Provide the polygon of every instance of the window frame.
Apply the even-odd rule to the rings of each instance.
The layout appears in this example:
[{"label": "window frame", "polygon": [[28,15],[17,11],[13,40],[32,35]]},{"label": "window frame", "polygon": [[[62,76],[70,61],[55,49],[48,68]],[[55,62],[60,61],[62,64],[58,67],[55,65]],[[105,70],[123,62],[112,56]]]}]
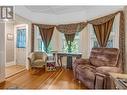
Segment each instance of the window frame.
[{"label": "window frame", "polygon": [[[16,36],[17,34],[16,43],[16,48],[26,48],[26,28],[24,27],[17,27],[16,30]],[[23,32],[23,30],[24,30],[24,31]]]}]

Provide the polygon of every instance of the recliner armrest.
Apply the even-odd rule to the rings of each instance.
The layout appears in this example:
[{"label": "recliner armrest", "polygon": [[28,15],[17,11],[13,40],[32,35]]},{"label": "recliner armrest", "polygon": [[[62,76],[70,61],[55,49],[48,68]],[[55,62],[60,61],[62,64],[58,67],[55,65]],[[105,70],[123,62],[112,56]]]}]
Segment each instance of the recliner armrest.
[{"label": "recliner armrest", "polygon": [[79,58],[81,59],[76,59],[74,62],[74,64],[80,65],[78,64],[89,64],[89,59],[85,59]]},{"label": "recliner armrest", "polygon": [[107,75],[97,72],[95,74],[96,76],[105,77]]},{"label": "recliner armrest", "polygon": [[98,67],[97,66],[96,71],[103,74],[109,75],[109,72],[120,73],[122,73],[122,70],[120,68],[116,67],[112,67],[104,66],[100,66],[102,67]]}]

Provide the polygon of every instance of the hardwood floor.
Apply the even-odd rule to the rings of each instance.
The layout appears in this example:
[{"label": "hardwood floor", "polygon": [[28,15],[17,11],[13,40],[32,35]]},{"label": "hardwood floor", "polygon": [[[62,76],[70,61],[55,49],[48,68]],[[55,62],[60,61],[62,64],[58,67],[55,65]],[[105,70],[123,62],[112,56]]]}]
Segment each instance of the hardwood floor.
[{"label": "hardwood floor", "polygon": [[0,87],[2,89],[9,89],[13,88],[22,89],[86,89],[86,87],[84,86],[73,78],[73,74],[72,70],[68,70],[63,68],[61,69],[56,70],[58,71],[50,72],[46,72],[43,70],[41,70],[33,74],[31,74],[31,72],[26,70],[21,72],[20,73],[13,76],[9,78],[7,78],[5,83],[1,86]]},{"label": "hardwood floor", "polygon": [[25,70],[25,66],[17,65],[11,65],[13,66],[9,66],[5,68],[5,72],[6,76],[5,74],[6,78],[11,76],[22,71],[23,70]]}]

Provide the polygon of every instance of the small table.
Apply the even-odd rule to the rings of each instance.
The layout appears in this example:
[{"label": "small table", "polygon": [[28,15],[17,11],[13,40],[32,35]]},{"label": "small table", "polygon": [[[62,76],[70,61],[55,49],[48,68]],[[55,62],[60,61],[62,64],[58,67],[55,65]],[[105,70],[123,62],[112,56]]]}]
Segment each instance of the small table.
[{"label": "small table", "polygon": [[54,59],[55,57],[56,59],[56,64],[57,62],[59,66],[62,67],[62,57],[66,56],[67,58],[67,67],[68,69],[72,69],[72,57],[76,57],[76,59],[81,58],[82,57],[82,53],[72,53],[58,52],[53,52]]},{"label": "small table", "polygon": [[47,71],[55,71],[56,69],[56,62],[53,60],[49,60],[46,62],[45,69]]},{"label": "small table", "polygon": [[111,78],[114,82],[116,89],[127,89],[127,83],[125,84],[121,81],[126,80],[127,80],[127,74],[114,73],[110,73],[110,76]]}]

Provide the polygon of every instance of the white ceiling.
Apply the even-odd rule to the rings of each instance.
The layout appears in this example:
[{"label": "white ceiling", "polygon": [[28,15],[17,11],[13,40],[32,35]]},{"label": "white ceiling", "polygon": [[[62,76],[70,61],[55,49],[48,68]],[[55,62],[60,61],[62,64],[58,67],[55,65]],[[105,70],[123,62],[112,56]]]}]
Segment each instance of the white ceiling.
[{"label": "white ceiling", "polygon": [[27,8],[32,12],[38,13],[42,13],[49,14],[58,15],[70,13],[81,11],[84,11],[84,9],[90,8],[86,6],[24,6]]},{"label": "white ceiling", "polygon": [[99,16],[103,16],[116,11],[123,9],[123,6],[16,6],[15,9],[15,13],[19,15],[32,21],[32,22],[46,24],[58,24],[71,23],[83,21],[89,20],[95,18],[97,18]]}]

